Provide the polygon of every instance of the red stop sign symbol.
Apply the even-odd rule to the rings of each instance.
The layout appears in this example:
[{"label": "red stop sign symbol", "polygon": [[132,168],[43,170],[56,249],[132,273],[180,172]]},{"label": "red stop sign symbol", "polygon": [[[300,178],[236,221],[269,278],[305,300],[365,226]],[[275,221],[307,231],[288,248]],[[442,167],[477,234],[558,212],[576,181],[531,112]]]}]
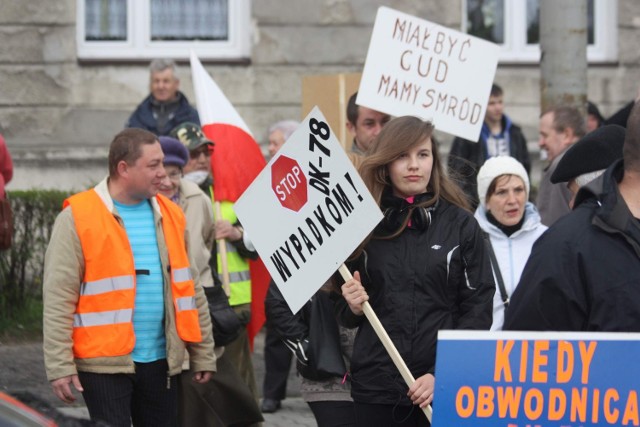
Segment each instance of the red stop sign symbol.
[{"label": "red stop sign symbol", "polygon": [[308,199],[307,188],[307,180],[302,170],[297,161],[285,156],[281,156],[272,164],[271,173],[272,188],[283,207],[297,212],[306,204]]}]

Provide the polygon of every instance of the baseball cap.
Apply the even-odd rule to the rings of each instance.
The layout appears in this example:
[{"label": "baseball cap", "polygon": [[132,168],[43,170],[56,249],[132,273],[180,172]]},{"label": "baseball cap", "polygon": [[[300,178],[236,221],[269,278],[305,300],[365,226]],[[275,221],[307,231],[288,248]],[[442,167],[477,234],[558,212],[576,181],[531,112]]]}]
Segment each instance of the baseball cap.
[{"label": "baseball cap", "polygon": [[191,122],[184,122],[173,129],[168,135],[178,140],[190,151],[192,151],[206,144],[213,146],[215,144],[205,136],[200,126]]}]

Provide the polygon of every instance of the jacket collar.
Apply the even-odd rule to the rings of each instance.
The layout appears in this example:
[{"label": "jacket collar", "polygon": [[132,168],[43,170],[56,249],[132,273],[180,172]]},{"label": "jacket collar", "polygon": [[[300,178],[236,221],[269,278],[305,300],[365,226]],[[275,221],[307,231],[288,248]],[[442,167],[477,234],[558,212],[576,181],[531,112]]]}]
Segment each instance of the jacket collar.
[{"label": "jacket collar", "polygon": [[[108,187],[108,183],[109,177],[107,176],[99,183],[94,187],[94,189],[105,205],[109,211],[113,214],[117,215],[117,211],[114,204],[113,200],[109,192]],[[156,199],[156,197],[152,197],[150,200],[151,205],[156,215],[162,217],[159,205]]]},{"label": "jacket collar", "polygon": [[[526,202],[524,214],[525,218],[521,228],[510,236],[508,238],[515,238],[522,234],[526,233],[533,230],[540,226],[541,220],[538,210],[531,202]],[[507,236],[496,226],[487,220],[486,209],[479,205],[474,215],[482,229],[488,233],[497,237],[506,238]]]},{"label": "jacket collar", "polygon": [[159,101],[154,98],[151,94],[148,97],[150,104],[158,108],[170,106],[175,104],[178,105],[182,103],[186,100],[186,96],[181,92],[177,90],[175,99],[167,101]]},{"label": "jacket collar", "polygon": [[624,171],[623,161],[619,160],[608,168],[603,175],[580,189],[576,198],[575,206],[585,203],[589,200],[595,201],[598,205],[592,220],[593,225],[610,234],[620,234],[634,249],[636,253],[640,258],[640,224],[632,215],[626,203],[619,192],[618,184],[622,179]]}]

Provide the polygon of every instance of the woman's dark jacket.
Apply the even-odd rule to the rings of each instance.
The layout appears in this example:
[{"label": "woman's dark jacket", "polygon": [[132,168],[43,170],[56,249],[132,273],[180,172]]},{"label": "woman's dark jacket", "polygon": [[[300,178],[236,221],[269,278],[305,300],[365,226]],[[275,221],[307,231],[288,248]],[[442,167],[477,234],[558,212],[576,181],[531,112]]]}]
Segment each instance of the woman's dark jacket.
[{"label": "woman's dark jacket", "polygon": [[[305,378],[317,381],[324,380],[334,376],[342,377],[346,372],[339,328],[334,315],[334,300],[338,299],[337,294],[333,295],[323,289],[318,290],[309,301],[294,315],[288,306],[283,296],[273,281],[271,280],[265,301],[265,310],[268,327],[283,339],[285,343],[295,354],[298,361],[297,366],[298,372]],[[300,363],[302,356],[300,350],[304,351],[304,366]],[[312,327],[318,336],[310,337]],[[317,356],[323,356],[322,362],[317,360]],[[324,369],[333,373],[329,375]],[[316,322],[324,322],[321,326]],[[308,341],[316,339],[313,343]]]},{"label": "woman's dark jacket", "polygon": [[[435,372],[437,331],[445,329],[489,329],[492,323],[492,304],[495,288],[488,255],[481,230],[472,214],[441,199],[431,214],[431,221],[426,229],[407,228],[397,237],[389,240],[373,239],[367,244],[362,256],[348,267],[353,271],[360,271],[362,284],[367,288],[370,304],[414,377]],[[341,298],[336,304],[338,320],[343,326],[360,328],[355,340],[351,369],[352,379],[352,396],[356,402],[380,404],[412,404],[406,395],[408,388],[367,319],[352,313],[345,300]],[[383,227],[378,227],[376,234],[387,233]],[[383,199],[383,212],[387,208]]]}]

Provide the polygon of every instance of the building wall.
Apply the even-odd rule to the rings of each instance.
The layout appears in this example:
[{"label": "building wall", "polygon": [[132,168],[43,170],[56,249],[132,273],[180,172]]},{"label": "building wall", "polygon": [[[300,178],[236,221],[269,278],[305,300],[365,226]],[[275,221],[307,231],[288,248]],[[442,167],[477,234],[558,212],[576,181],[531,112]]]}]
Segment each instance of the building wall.
[{"label": "building wall", "polygon": [[[148,62],[130,63],[82,63],[77,60],[75,38],[76,0],[0,0],[0,126],[14,157],[16,172],[9,189],[38,187],[80,189],[99,181],[106,171],[107,147],[114,134],[121,130],[129,114],[148,93]],[[461,26],[461,2],[445,0],[253,0],[252,5],[252,47],[249,65],[209,64],[205,66],[247,123],[260,143],[265,144],[267,126],[276,120],[301,117],[301,80],[307,75],[362,71],[377,6],[384,5],[457,29]],[[591,66],[589,70],[589,98],[599,105],[604,115],[610,114],[634,97],[639,87],[640,52],[637,48],[637,36],[640,25],[640,2],[633,0],[618,0],[619,61],[615,63]],[[539,114],[539,67],[535,65],[499,65],[496,80],[505,89],[506,112],[523,127],[532,151],[537,151],[537,122]],[[181,88],[190,100],[194,100],[189,68],[186,60],[180,67]],[[445,154],[452,136],[440,135]]]}]

